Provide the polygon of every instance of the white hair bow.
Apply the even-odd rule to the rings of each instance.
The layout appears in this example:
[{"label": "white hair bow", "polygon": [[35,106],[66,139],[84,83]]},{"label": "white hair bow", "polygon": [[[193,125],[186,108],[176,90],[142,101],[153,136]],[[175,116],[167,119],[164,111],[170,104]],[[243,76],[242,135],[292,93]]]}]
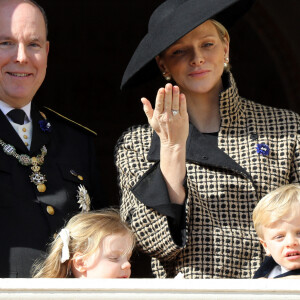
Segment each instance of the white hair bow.
[{"label": "white hair bow", "polygon": [[70,256],[69,251],[69,246],[70,234],[68,229],[64,228],[59,232],[59,236],[61,237],[63,244],[61,259],[61,263],[63,263],[68,260]]}]

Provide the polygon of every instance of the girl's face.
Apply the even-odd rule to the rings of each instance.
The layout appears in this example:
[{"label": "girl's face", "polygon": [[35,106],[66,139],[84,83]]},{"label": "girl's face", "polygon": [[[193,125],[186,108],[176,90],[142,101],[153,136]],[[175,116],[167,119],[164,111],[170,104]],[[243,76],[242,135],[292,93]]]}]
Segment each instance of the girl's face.
[{"label": "girl's face", "polygon": [[82,260],[82,264],[83,268],[80,277],[91,278],[129,278],[131,274],[131,265],[129,261],[132,253],[128,253],[128,249],[130,249],[132,244],[132,238],[127,234],[115,234],[107,236],[103,239],[97,251],[87,258]]},{"label": "girl's face", "polygon": [[220,90],[222,86],[221,77],[223,72],[225,59],[229,54],[229,44],[227,40],[222,41],[214,24],[210,21],[207,21],[197,27],[172,45],[159,56],[156,58],[158,65],[162,72],[166,72],[171,75],[174,80],[183,92],[187,94],[192,93],[205,94],[215,89]]}]

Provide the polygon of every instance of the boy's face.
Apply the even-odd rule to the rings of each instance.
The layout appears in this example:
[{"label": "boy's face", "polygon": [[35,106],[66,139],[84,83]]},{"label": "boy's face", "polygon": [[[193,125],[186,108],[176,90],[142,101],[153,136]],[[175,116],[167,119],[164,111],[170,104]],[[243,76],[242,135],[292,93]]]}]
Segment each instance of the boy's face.
[{"label": "boy's face", "polygon": [[260,240],[265,250],[267,255],[271,255],[276,262],[280,265],[289,270],[300,269],[300,212],[291,217],[288,215],[282,219],[272,223],[268,226],[263,226],[262,230],[263,234],[263,239]]}]

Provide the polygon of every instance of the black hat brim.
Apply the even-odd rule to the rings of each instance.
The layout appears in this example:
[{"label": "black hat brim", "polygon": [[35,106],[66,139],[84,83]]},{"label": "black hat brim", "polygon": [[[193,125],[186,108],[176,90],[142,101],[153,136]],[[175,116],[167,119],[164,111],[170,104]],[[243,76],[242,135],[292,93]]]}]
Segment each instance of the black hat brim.
[{"label": "black hat brim", "polygon": [[179,39],[189,32],[209,19],[213,18],[217,20],[227,28],[230,28],[238,18],[242,16],[251,6],[255,0],[210,0],[206,1],[198,0],[189,0],[184,2],[169,16],[162,21],[157,28],[146,34],[136,49],[124,73],[121,84],[121,89],[126,86],[139,84],[148,80],[156,76],[159,71],[154,59],[158,55]]}]

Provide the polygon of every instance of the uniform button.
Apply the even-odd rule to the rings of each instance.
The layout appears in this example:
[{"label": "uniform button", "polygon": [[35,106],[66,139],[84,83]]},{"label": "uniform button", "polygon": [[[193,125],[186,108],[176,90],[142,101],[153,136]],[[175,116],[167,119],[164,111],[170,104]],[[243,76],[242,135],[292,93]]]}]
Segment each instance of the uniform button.
[{"label": "uniform button", "polygon": [[26,132],[26,128],[23,128],[22,131],[25,132]]},{"label": "uniform button", "polygon": [[47,206],[46,210],[47,208],[47,213],[50,215],[54,215],[55,211],[53,207],[51,206]]},{"label": "uniform button", "polygon": [[83,181],[83,177],[80,175],[77,176],[77,177],[79,180]]},{"label": "uniform button", "polygon": [[26,139],[29,137],[26,135],[23,136],[25,140]]},{"label": "uniform button", "polygon": [[25,142],[25,146],[28,146],[28,144],[29,143]]},{"label": "uniform button", "polygon": [[206,156],[202,156],[202,158],[203,160],[207,160],[209,158]]}]

